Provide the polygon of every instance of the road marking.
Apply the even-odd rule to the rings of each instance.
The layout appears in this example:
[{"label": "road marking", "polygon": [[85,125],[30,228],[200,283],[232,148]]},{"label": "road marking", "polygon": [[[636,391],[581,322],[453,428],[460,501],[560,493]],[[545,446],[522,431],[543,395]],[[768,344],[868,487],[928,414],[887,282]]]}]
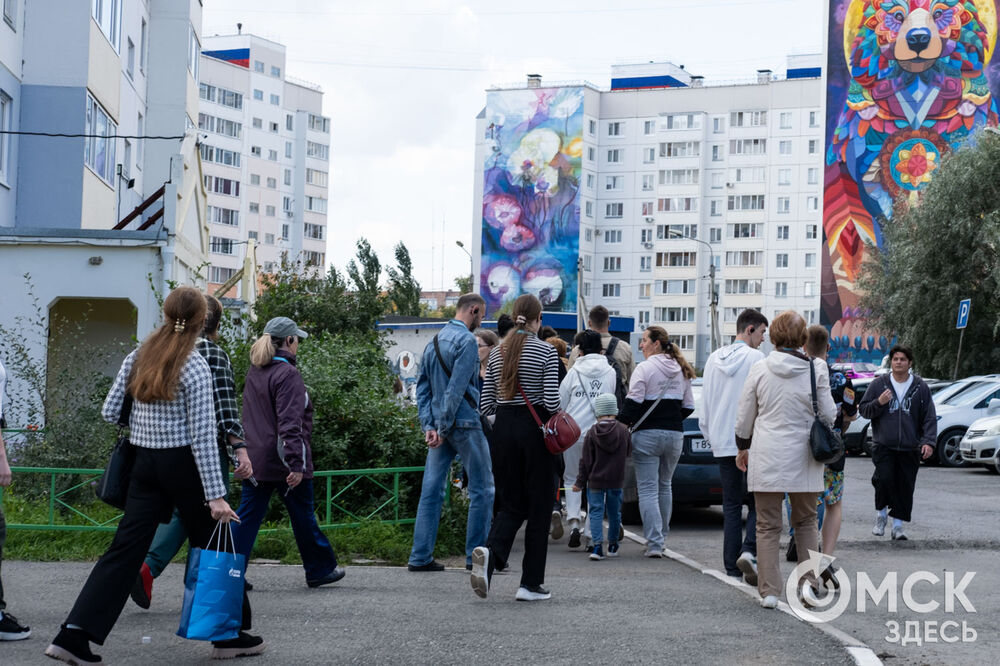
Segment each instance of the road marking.
[{"label": "road marking", "polygon": [[[884,664],[872,649],[854,637],[831,625],[823,623],[819,624],[808,623],[798,617],[784,601],[780,601],[778,609],[802,623],[819,630],[841,643],[857,666],[878,666]],[[702,574],[712,577],[739,590],[756,601],[759,601],[759,595],[756,589],[745,583],[742,578],[729,576],[718,570],[709,568],[686,556],[670,549],[664,548],[663,552],[664,556],[687,566]],[[642,546],[647,544],[646,538],[625,529],[624,533],[626,538]]]}]

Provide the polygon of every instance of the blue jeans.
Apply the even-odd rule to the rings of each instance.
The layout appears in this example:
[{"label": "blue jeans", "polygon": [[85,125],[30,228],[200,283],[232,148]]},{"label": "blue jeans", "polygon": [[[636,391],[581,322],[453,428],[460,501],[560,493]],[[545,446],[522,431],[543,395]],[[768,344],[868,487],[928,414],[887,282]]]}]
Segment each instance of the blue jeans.
[{"label": "blue jeans", "polygon": [[648,548],[662,550],[668,532],[672,511],[672,477],[683,449],[683,433],[679,431],[653,429],[636,431],[632,434],[633,458],[637,486],[639,509]]},{"label": "blue jeans", "polygon": [[468,475],[469,510],[467,519],[466,556],[467,564],[471,562],[471,555],[474,548],[485,545],[492,517],[494,494],[494,482],[489,447],[481,430],[477,428],[454,428],[440,446],[428,450],[418,508],[414,526],[413,546],[408,563],[415,566],[425,565],[432,561],[443,501],[448,488],[447,477],[450,466],[456,455],[460,457]]},{"label": "blue jeans", "polygon": [[290,490],[285,482],[269,482],[259,481],[257,487],[243,481],[241,501],[238,514],[242,523],[233,525],[236,551],[244,555],[248,561],[260,527],[267,512],[272,494],[277,491],[287,509],[298,549],[302,558],[307,582],[320,580],[331,574],[338,564],[335,554],[327,538],[320,529],[316,520],[312,479],[304,479],[296,487]]},{"label": "blue jeans", "polygon": [[587,493],[589,512],[589,519],[592,541],[594,546],[603,545],[603,520],[606,514],[608,521],[608,540],[610,544],[617,543],[621,519],[621,511],[623,499],[623,492],[622,488],[610,489],[600,489],[596,490],[588,488]]},{"label": "blue jeans", "polygon": [[[724,528],[723,559],[726,573],[730,575],[742,575],[735,563],[742,552],[748,552],[756,557],[756,512],[753,494],[747,492],[746,473],[739,470],[735,463],[735,456],[717,457],[722,485]],[[742,508],[745,503],[748,507],[744,538],[742,515]]]}]

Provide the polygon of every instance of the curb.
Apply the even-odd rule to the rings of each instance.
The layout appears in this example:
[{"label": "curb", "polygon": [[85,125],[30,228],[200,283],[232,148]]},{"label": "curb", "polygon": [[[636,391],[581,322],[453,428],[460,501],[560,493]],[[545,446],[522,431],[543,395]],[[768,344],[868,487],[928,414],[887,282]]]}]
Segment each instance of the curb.
[{"label": "curb", "polygon": [[[876,666],[884,664],[869,646],[843,631],[825,623],[816,624],[807,622],[798,617],[784,601],[780,601],[778,606],[779,610],[801,622],[822,632],[840,642],[857,666]],[[700,573],[711,577],[740,591],[749,597],[758,600],[759,596],[756,590],[748,585],[741,579],[728,576],[717,570],[709,568],[686,556],[670,549],[664,547],[663,552],[664,557],[682,564]],[[644,547],[647,542],[645,538],[626,529],[624,537]]]}]

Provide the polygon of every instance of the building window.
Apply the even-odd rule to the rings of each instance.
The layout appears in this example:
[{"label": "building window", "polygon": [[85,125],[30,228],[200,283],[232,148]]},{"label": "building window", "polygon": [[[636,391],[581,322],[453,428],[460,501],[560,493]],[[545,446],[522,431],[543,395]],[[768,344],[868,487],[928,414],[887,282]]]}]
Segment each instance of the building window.
[{"label": "building window", "polygon": [[323,266],[325,263],[325,254],[320,252],[310,251],[304,251],[302,254],[304,264],[308,266]]},{"label": "building window", "polygon": [[305,207],[307,211],[322,213],[327,213],[327,199],[321,197],[307,196],[305,198]]},{"label": "building window", "polygon": [[778,186],[787,186],[791,184],[791,169],[784,168],[778,170]]},{"label": "building window", "polygon": [[815,268],[816,264],[816,253],[805,253],[805,268]]},{"label": "building window", "polygon": [[697,260],[697,252],[658,252],[656,255],[656,267],[695,267]]},{"label": "building window", "polygon": [[729,151],[731,155],[762,155],[766,154],[766,139],[760,138],[755,139],[751,139],[731,140]]},{"label": "building window", "polygon": [[738,168],[730,170],[732,180],[737,183],[749,183],[747,182],[762,183],[765,181],[765,177],[766,171],[764,167],[753,167],[749,168]]},{"label": "building window", "polygon": [[[0,131],[8,131],[12,130],[13,104],[12,98],[0,90]],[[8,134],[0,133],[0,181],[6,181],[9,176],[9,148],[10,142]]]},{"label": "building window", "polygon": [[210,242],[210,252],[217,254],[230,255],[235,254],[234,241],[232,239],[217,237],[211,237]]},{"label": "building window", "polygon": [[263,91],[259,89],[253,89],[253,99],[257,101],[262,101],[263,99]]},{"label": "building window", "polygon": [[807,183],[811,185],[818,184],[818,168],[809,168],[807,171]]},{"label": "building window", "polygon": [[330,120],[329,118],[312,114],[309,114],[308,119],[308,127],[310,130],[329,134],[330,130]]},{"label": "building window", "polygon": [[780,115],[780,129],[792,129],[792,112],[781,112]]},{"label": "building window", "polygon": [[724,155],[724,146],[721,144],[713,144],[712,147],[712,161],[723,161]]},{"label": "building window", "polygon": [[803,286],[804,286],[804,297],[810,298],[815,296],[815,282],[805,282]]},{"label": "building window", "polygon": [[210,282],[217,284],[224,284],[230,280],[236,272],[237,269],[212,266],[211,269],[211,277]]},{"label": "building window", "polygon": [[597,127],[597,121],[590,119],[588,122],[588,133],[592,136],[596,135]]},{"label": "building window", "polygon": [[248,231],[247,234],[249,240],[256,241],[258,240],[259,236],[257,231]]},{"label": "building window", "polygon": [[642,229],[640,235],[640,242],[644,243],[648,242],[652,242],[653,238],[653,229]]},{"label": "building window", "polygon": [[721,216],[723,208],[723,201],[719,199],[714,199],[710,201],[710,216]]},{"label": "building window", "polygon": [[596,158],[596,150],[593,146],[587,147],[587,159],[590,161],[594,161]]},{"label": "building window", "polygon": [[642,176],[642,191],[652,191],[654,188],[654,174],[647,174]]},{"label": "building window", "polygon": [[624,183],[624,176],[607,176],[606,179],[606,190],[622,190]]},{"label": "building window", "polygon": [[278,161],[278,154],[276,150],[270,149],[268,153],[268,160],[271,161]]},{"label": "building window", "polygon": [[672,239],[676,240],[693,239],[697,239],[697,225],[693,224],[674,224],[672,225],[657,225],[657,238],[663,240],[668,240]]},{"label": "building window", "polygon": [[589,243],[590,242],[592,242],[593,238],[593,231],[591,228],[587,227],[586,229],[585,227],[585,241]]},{"label": "building window", "polygon": [[623,218],[623,212],[624,204],[620,202],[616,203],[606,203],[606,212],[605,217],[610,219],[611,218]]},{"label": "building window", "polygon": [[788,268],[788,253],[780,253],[776,255],[776,268]]},{"label": "building window", "polygon": [[134,78],[135,48],[131,38],[127,38],[126,59],[126,73],[130,79]]},{"label": "building window", "polygon": [[3,19],[11,28],[16,30],[16,0],[3,0]]},{"label": "building window", "polygon": [[263,122],[261,118],[254,117],[253,119],[252,117],[252,127],[256,129],[262,129],[262,124]]},{"label": "building window", "polygon": [[652,120],[644,121],[644,135],[651,135],[655,133],[656,129],[656,121]]},{"label": "building window", "polygon": [[276,217],[276,207],[273,205],[265,205],[265,217]]},{"label": "building window", "polygon": [[291,159],[293,154],[293,147],[292,142],[285,142],[285,157]]},{"label": "building window", "polygon": [[656,156],[656,147],[647,147],[643,149],[643,163],[647,164],[651,164],[655,162]]},{"label": "building window", "polygon": [[[122,0],[92,0],[92,15],[102,33],[111,44],[117,53],[120,47],[120,33]],[[13,3],[4,0],[4,17],[7,18],[8,5]]]},{"label": "building window", "polygon": [[202,161],[215,163],[238,168],[241,166],[241,153],[216,147],[202,142],[200,149]]},{"label": "building window", "polygon": [[775,297],[780,298],[787,298],[787,282],[776,282],[775,287]]},{"label": "building window", "polygon": [[790,211],[790,197],[777,197],[777,213],[782,214],[788,214]]},{"label": "building window", "polygon": [[713,133],[720,134],[725,132],[725,117],[714,117],[713,120]]},{"label": "building window", "polygon": [[809,127],[814,128],[819,126],[818,119],[818,111],[809,111]]},{"label": "building window", "polygon": [[251,156],[259,158],[262,157],[262,148],[259,146],[251,146]]},{"label": "building window", "polygon": [[324,240],[325,226],[320,224],[304,223],[304,237],[308,239],[320,240]]},{"label": "building window", "polygon": [[767,125],[767,111],[743,111],[741,112],[732,112],[730,115],[730,125],[733,127],[762,127]]},{"label": "building window", "polygon": [[279,124],[276,122],[269,122],[269,131],[273,133],[278,133],[279,129]]},{"label": "building window", "polygon": [[196,32],[193,26],[189,24],[188,69],[195,81],[199,81],[199,67],[201,51],[201,45]]},{"label": "building window", "polygon": [[592,218],[593,216],[593,201],[585,201],[585,216]]},{"label": "building window", "polygon": [[209,205],[206,210],[209,222],[219,224],[230,226],[239,226],[239,211],[234,209],[224,208]]},{"label": "building window", "polygon": [[727,279],[725,282],[725,294],[762,294],[762,281],[758,279]]},{"label": "building window", "polygon": [[282,211],[289,215],[292,211],[292,203],[291,205],[292,199],[288,196],[284,196],[282,202]]},{"label": "building window", "polygon": [[602,286],[602,296],[606,298],[615,298],[620,297],[620,284],[616,283],[603,283]]},{"label": "building window", "polygon": [[609,149],[607,153],[607,162],[611,164],[617,164],[622,162],[624,150],[620,149]]},{"label": "building window", "polygon": [[672,198],[660,198],[657,202],[657,208],[658,212],[697,212],[700,199],[699,197],[674,197]]},{"label": "building window", "polygon": [[699,170],[695,169],[676,169],[672,170],[661,170],[659,173],[660,185],[679,185],[698,184],[699,180]]},{"label": "building window", "polygon": [[673,114],[667,116],[665,120],[665,129],[670,130],[676,130],[697,129],[701,128],[701,114]]},{"label": "building window", "polygon": [[273,177],[268,177],[266,180],[266,187],[270,189],[277,189],[277,179]]},{"label": "building window", "polygon": [[[284,182],[283,180],[285,186],[292,186],[292,171],[289,169],[284,169],[283,172]],[[276,151],[271,151],[275,152],[276,155]]]},{"label": "building window", "polygon": [[254,60],[254,71],[262,74],[265,70],[265,66],[262,61]]},{"label": "building window", "polygon": [[270,73],[272,77],[280,78],[281,76],[281,71],[280,67],[274,66],[272,65],[270,69]]},{"label": "building window", "polygon": [[584,270],[589,272],[592,268],[592,259],[591,255],[584,255]]},{"label": "building window", "polygon": [[654,312],[655,320],[663,322],[695,322],[695,308],[691,307],[657,307]]},{"label": "building window", "polygon": [[307,156],[310,157],[325,161],[329,161],[329,145],[308,141],[307,144]]},{"label": "building window", "polygon": [[640,256],[640,272],[647,272],[651,271],[652,267],[652,256]]},{"label": "building window", "polygon": [[639,289],[638,298],[643,299],[647,299],[651,298],[651,289],[652,285],[649,283],[639,283]]},{"label": "building window", "polygon": [[217,117],[202,113],[198,114],[198,125],[199,129],[228,136],[237,139],[241,137],[242,129],[241,123]]},{"label": "building window", "polygon": [[142,18],[140,29],[139,58],[139,68],[141,72],[145,72],[146,62],[147,42],[148,38],[147,35],[148,29],[146,20]]},{"label": "building window", "polygon": [[260,184],[260,175],[258,174],[250,174],[250,185],[255,186],[259,186]]},{"label": "building window", "polygon": [[781,225],[777,227],[777,240],[789,240],[789,225]]},{"label": "building window", "polygon": [[806,236],[806,240],[815,240],[817,237],[818,225],[811,224],[805,226]]},{"label": "building window", "polygon": [[664,142],[659,144],[659,157],[695,157],[700,156],[700,142]]},{"label": "building window", "polygon": [[253,214],[259,214],[259,203],[255,202],[250,202],[249,205],[249,212]]},{"label": "building window", "polygon": [[605,230],[604,235],[604,242],[607,244],[616,244],[622,242],[622,230]]},{"label": "building window", "polygon": [[816,154],[818,151],[818,140],[814,139],[808,140],[808,154]]},{"label": "building window", "polygon": [[210,176],[206,176],[206,189],[213,193],[230,196],[238,197],[240,194],[240,181]]},{"label": "building window", "polygon": [[807,212],[817,212],[819,207],[818,204],[818,197],[811,196],[807,198]]},{"label": "building window", "polygon": [[662,280],[657,282],[657,295],[695,295],[696,285],[696,280],[680,279],[674,279],[672,280]]},{"label": "building window", "polygon": [[759,238],[763,237],[764,229],[764,225],[757,223],[740,223],[736,224],[727,224],[727,238]]},{"label": "building window", "polygon": [[638,323],[641,325],[648,325],[650,320],[650,311],[638,311]]},{"label": "building window", "polygon": [[783,140],[779,142],[779,155],[792,155],[792,140]]},{"label": "building window", "polygon": [[728,210],[733,211],[757,211],[765,209],[765,195],[741,195],[739,196],[728,196]]},{"label": "building window", "polygon": [[294,123],[294,117],[290,114],[286,114],[286,131],[293,131]]},{"label": "building window", "polygon": [[722,242],[722,231],[721,227],[711,227],[709,230],[709,240],[710,244],[718,244]]},{"label": "building window", "polygon": [[85,134],[92,135],[84,140],[85,164],[103,180],[113,186],[115,163],[115,141],[112,137],[117,134],[117,125],[96,101],[88,93],[87,98]]},{"label": "building window", "polygon": [[603,266],[604,272],[621,272],[621,257],[604,257]]},{"label": "building window", "polygon": [[763,261],[764,255],[763,251],[745,251],[730,251],[726,253],[725,266],[732,266],[741,267],[750,266],[759,266],[763,265]]},{"label": "building window", "polygon": [[269,99],[271,105],[279,106],[280,104],[280,96],[276,94],[270,94]]},{"label": "building window", "polygon": [[619,121],[620,122],[608,122],[608,136],[622,136],[624,129],[624,123]]}]

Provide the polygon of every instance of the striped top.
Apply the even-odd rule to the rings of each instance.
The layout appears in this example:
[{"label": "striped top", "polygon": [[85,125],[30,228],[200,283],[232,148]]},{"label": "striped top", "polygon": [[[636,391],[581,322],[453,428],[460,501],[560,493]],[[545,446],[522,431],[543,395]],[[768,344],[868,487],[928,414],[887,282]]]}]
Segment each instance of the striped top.
[{"label": "striped top", "polygon": [[[551,345],[542,341],[533,333],[520,334],[513,330],[509,335],[527,335],[521,354],[518,372],[520,383],[533,405],[542,405],[551,413],[556,413],[559,408],[559,362],[557,350]],[[499,405],[525,405],[519,390],[511,400],[500,399],[500,381],[505,349],[502,344],[492,350],[489,357],[480,402],[480,411],[485,414],[494,414]]]}]

